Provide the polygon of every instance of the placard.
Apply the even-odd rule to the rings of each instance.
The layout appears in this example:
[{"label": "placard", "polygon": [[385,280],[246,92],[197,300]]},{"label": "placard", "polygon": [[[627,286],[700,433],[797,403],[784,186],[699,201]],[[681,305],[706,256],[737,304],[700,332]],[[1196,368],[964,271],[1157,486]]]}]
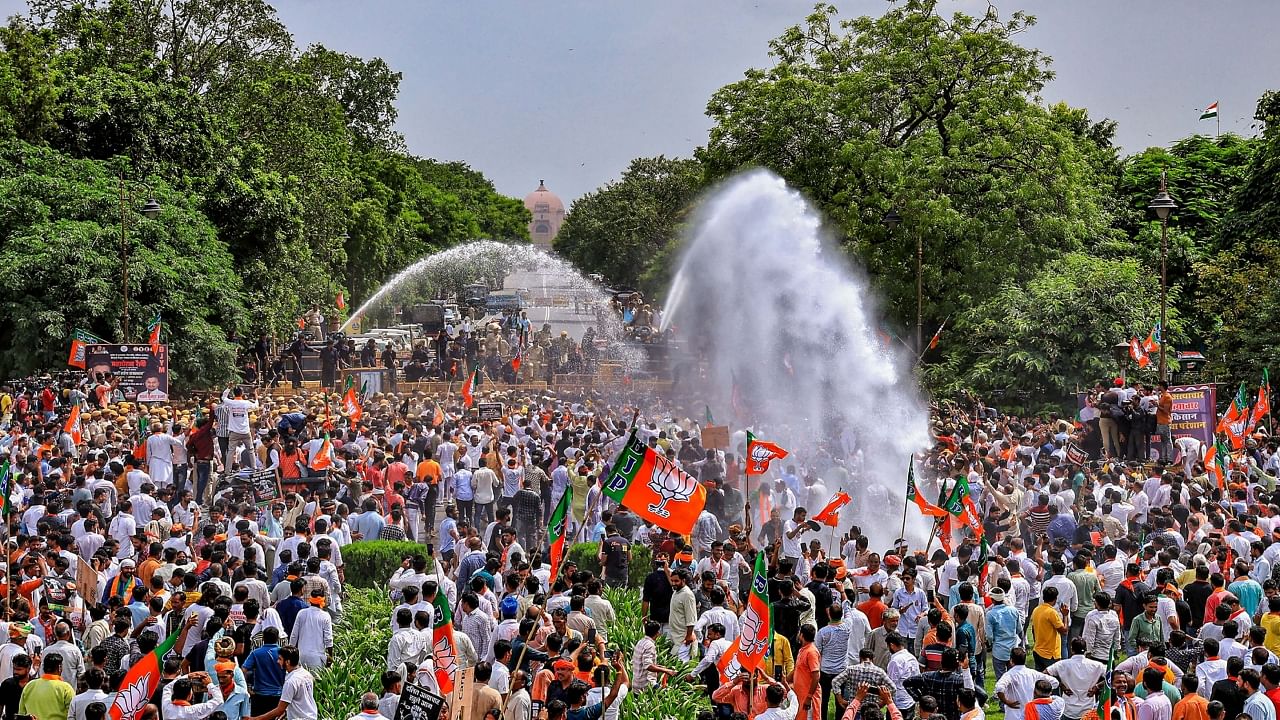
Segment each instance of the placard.
[{"label": "placard", "polygon": [[119,380],[119,388],[128,402],[168,402],[167,361],[167,345],[160,345],[154,354],[149,344],[128,345],[92,344],[86,346],[86,370],[91,376],[110,373]]},{"label": "placard", "polygon": [[476,404],[479,420],[499,420],[505,415],[505,408],[503,403],[495,402],[486,402]]},{"label": "placard", "polygon": [[86,606],[97,605],[101,596],[100,587],[102,587],[101,574],[97,571],[86,561],[82,557],[78,557],[76,581],[77,585],[77,593],[83,600]]},{"label": "placard", "polygon": [[255,504],[262,506],[267,505],[273,500],[284,497],[277,472],[273,469],[265,469],[252,472],[247,478],[250,489],[253,495]]},{"label": "placard", "polygon": [[703,447],[709,449],[726,450],[729,448],[730,438],[728,426],[721,426],[707,425],[702,428],[701,435],[701,442]]},{"label": "placard", "polygon": [[445,702],[444,698],[415,683],[405,682],[402,691],[393,720],[438,720]]},{"label": "placard", "polygon": [[451,720],[461,720],[467,716],[466,711],[472,694],[474,681],[474,665],[457,673],[455,679],[455,686],[450,696],[449,704]]}]

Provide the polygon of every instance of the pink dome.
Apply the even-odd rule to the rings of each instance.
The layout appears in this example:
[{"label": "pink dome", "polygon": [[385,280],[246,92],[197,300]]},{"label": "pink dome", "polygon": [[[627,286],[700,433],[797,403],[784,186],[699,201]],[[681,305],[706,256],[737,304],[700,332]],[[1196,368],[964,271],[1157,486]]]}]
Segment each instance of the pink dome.
[{"label": "pink dome", "polygon": [[529,235],[535,245],[549,249],[563,222],[565,215],[565,206],[561,199],[546,188],[545,182],[540,180],[538,188],[524,198],[524,205],[531,213],[532,219],[529,225]]}]

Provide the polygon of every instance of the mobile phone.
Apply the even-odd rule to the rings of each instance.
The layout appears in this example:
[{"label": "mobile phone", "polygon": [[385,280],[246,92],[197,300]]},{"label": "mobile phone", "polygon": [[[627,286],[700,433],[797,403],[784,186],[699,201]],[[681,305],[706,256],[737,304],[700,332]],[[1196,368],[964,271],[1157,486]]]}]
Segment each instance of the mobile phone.
[{"label": "mobile phone", "polygon": [[594,644],[597,636],[597,632],[595,628],[588,629],[586,636],[586,642],[589,644]]},{"label": "mobile phone", "polygon": [[434,557],[434,543],[427,543],[427,557]]},{"label": "mobile phone", "polygon": [[782,678],[782,671],[783,669],[779,663],[775,663],[773,670],[773,676],[775,681],[781,682]]},{"label": "mobile phone", "polygon": [[606,662],[612,662],[615,656],[615,651],[611,648],[605,650],[604,654],[604,658]]}]

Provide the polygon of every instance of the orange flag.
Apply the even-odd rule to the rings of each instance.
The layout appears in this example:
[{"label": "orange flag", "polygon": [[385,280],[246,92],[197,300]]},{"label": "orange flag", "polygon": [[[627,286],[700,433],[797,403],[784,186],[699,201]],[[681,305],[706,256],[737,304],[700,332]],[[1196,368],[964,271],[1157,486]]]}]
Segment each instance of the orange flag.
[{"label": "orange flag", "polygon": [[838,519],[839,511],[846,505],[851,502],[851,497],[843,491],[840,491],[823,509],[813,516],[813,520],[831,527],[836,527],[838,524]]},{"label": "orange flag", "polygon": [[81,409],[79,405],[74,405],[64,427],[64,431],[70,434],[74,444],[79,445],[83,444],[81,425],[80,421]]},{"label": "orange flag", "polygon": [[603,491],[607,496],[631,509],[642,519],[663,528],[685,535],[690,534],[706,503],[706,490],[700,483],[663,456],[653,452],[638,438],[633,430],[628,442],[604,481]]},{"label": "orange flag", "polygon": [[332,446],[328,434],[326,434],[324,441],[319,449],[316,456],[312,462],[312,470],[319,470],[329,469],[332,465]]}]

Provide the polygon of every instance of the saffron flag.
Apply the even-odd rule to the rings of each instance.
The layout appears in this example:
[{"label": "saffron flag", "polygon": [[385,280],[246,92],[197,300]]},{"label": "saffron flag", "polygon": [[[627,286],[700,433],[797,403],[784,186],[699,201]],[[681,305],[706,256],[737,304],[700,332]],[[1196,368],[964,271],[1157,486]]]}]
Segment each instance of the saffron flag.
[{"label": "saffron flag", "polygon": [[930,350],[936,349],[940,341],[941,333],[945,327],[945,320],[932,337],[927,347]]},{"label": "saffron flag", "polygon": [[296,322],[297,327],[301,330],[306,328],[306,323],[305,318],[299,317]]},{"label": "saffron flag", "polygon": [[336,297],[335,301],[335,305],[337,309],[342,310],[346,310],[346,304],[343,292],[339,292]]},{"label": "saffron flag", "polygon": [[566,535],[567,520],[572,501],[572,485],[566,485],[564,493],[557,504],[549,520],[550,558],[550,583],[554,583],[557,577],[564,554]]},{"label": "saffron flag", "polygon": [[705,425],[714,425],[714,419],[709,405],[704,405]]},{"label": "saffron flag", "polygon": [[851,501],[851,497],[843,491],[840,491],[823,509],[813,516],[813,520],[831,527],[836,527],[838,524],[839,511]]},{"label": "saffron flag", "polygon": [[1204,458],[1204,464],[1209,476],[1214,479],[1218,488],[1225,491],[1225,468],[1226,458],[1219,456],[1220,443],[1211,444],[1206,452]]},{"label": "saffron flag", "polygon": [[918,490],[914,478],[914,455],[910,460],[907,481],[906,499],[915,503],[922,514],[926,516],[937,517],[942,517],[946,515],[947,511],[939,507],[928,502]]},{"label": "saffron flag", "polygon": [[1098,697],[1097,712],[1099,720],[1113,720],[1111,716],[1114,705],[1114,700],[1111,682],[1115,667],[1115,643],[1110,650],[1106,671],[1103,676]]},{"label": "saffron flag", "polygon": [[155,693],[160,683],[162,659],[174,646],[180,633],[180,628],[171,634],[159,646],[132,665],[120,683],[120,689],[116,694],[108,712],[111,720],[136,720]]},{"label": "saffron flag", "polygon": [[148,418],[145,414],[138,417],[138,443],[132,452],[132,456],[139,461],[145,461],[146,457],[146,443],[148,424]]},{"label": "saffron flag", "polygon": [[349,419],[352,424],[360,423],[363,413],[359,397],[353,384],[349,384],[343,399],[343,412]]},{"label": "saffron flag", "polygon": [[478,372],[479,371],[477,367],[464,383],[461,389],[461,393],[464,403],[464,407],[469,408],[474,404],[474,392],[480,383]]},{"label": "saffron flag", "polygon": [[765,474],[773,460],[787,458],[788,452],[774,443],[763,441],[756,439],[752,433],[747,432],[747,463],[745,472],[748,476]]},{"label": "saffron flag", "polygon": [[1130,342],[1130,357],[1138,364],[1139,368],[1144,368],[1148,365],[1150,361],[1146,353],[1140,340],[1135,335]]},{"label": "saffron flag", "polygon": [[772,626],[771,609],[768,597],[767,564],[764,551],[756,554],[755,566],[747,606],[740,619],[739,644],[737,655],[738,663],[749,672],[757,669],[768,651],[772,637]]},{"label": "saffron flag", "polygon": [[332,467],[332,447],[329,435],[326,432],[324,440],[311,464],[312,470],[324,470]]},{"label": "saffron flag", "polygon": [[1224,433],[1228,436],[1232,448],[1237,450],[1243,448],[1248,417],[1248,405],[1245,385],[1241,383],[1236,395],[1220,420],[1216,429],[1216,433]]},{"label": "saffron flag", "polygon": [[1270,392],[1269,383],[1269,369],[1264,368],[1262,381],[1259,388],[1256,400],[1251,413],[1245,433],[1246,436],[1252,435],[1262,419],[1270,414],[1269,396]]},{"label": "saffron flag", "polygon": [[158,354],[161,342],[162,322],[160,314],[157,314],[148,326],[150,348],[153,355]]},{"label": "saffron flag", "polygon": [[80,418],[81,414],[81,409],[79,404],[74,405],[64,426],[64,431],[70,435],[74,445],[80,446],[83,442]]},{"label": "saffron flag", "polygon": [[78,368],[82,370],[86,368],[86,346],[90,344],[103,344],[105,341],[93,334],[77,328],[72,335],[72,341],[67,364],[69,366]]},{"label": "saffron flag", "polygon": [[1147,353],[1152,353],[1161,349],[1161,339],[1162,329],[1160,323],[1156,323],[1146,339],[1143,343],[1143,350]]},{"label": "saffron flag", "polygon": [[958,475],[955,480],[951,493],[942,506],[949,514],[962,522],[973,530],[975,536],[980,536],[982,532],[982,526],[975,506],[972,500],[970,488],[966,476]]},{"label": "saffron flag", "polygon": [[440,427],[444,424],[445,418],[442,410],[438,404],[435,404],[432,422],[432,427]]},{"label": "saffron flag", "polygon": [[454,690],[457,668],[457,653],[451,609],[445,593],[441,590],[436,595],[433,602],[435,606],[435,621],[433,627],[433,657],[437,683],[441,694],[446,696]]},{"label": "saffron flag", "polygon": [[511,361],[511,365],[514,371],[518,373],[522,364],[523,347],[518,347],[515,355]]},{"label": "saffron flag", "polygon": [[1199,118],[1201,120],[1218,118],[1219,112],[1219,103],[1215,101],[1205,108]]},{"label": "saffron flag", "polygon": [[663,456],[652,451],[637,436],[634,430],[606,478],[603,490],[608,497],[630,508],[643,520],[683,535],[690,534],[706,503],[706,490],[700,483]]}]

